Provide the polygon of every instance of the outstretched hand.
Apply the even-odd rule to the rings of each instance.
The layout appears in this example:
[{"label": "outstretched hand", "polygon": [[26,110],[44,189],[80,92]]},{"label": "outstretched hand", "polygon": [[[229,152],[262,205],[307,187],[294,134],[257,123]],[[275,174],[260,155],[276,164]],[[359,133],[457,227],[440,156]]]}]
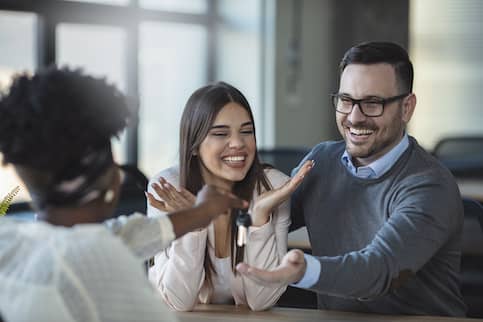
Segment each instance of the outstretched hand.
[{"label": "outstretched hand", "polygon": [[164,178],[160,177],[157,183],[153,183],[151,186],[154,190],[159,198],[156,198],[151,192],[146,192],[146,196],[148,201],[151,206],[156,208],[164,212],[171,212],[180,210],[190,208],[194,205],[196,201],[196,197],[192,193],[182,187],[178,190]]},{"label": "outstretched hand", "polygon": [[198,193],[196,197],[195,203],[195,207],[200,207],[206,209],[207,213],[211,214],[212,219],[223,213],[227,213],[229,209],[234,208],[239,208],[243,209],[248,207],[248,202],[240,199],[230,192],[216,187],[211,185],[205,185]]},{"label": "outstretched hand", "polygon": [[241,263],[236,266],[237,271],[243,275],[251,279],[257,283],[267,285],[286,285],[298,282],[304,276],[306,269],[306,264],[303,251],[296,249],[290,251],[284,256],[280,265],[271,271],[260,269],[252,267],[245,263]]},{"label": "outstretched hand", "polygon": [[266,223],[273,210],[290,197],[290,196],[302,182],[308,172],[314,167],[314,160],[307,160],[299,169],[297,173],[281,187],[267,191],[256,198],[253,209],[252,218],[253,226],[260,226]]},{"label": "outstretched hand", "polygon": [[227,213],[230,208],[248,208],[248,202],[240,199],[231,193],[206,184],[198,193],[193,207],[184,209],[168,214],[173,226],[174,233],[177,238],[190,231],[205,227],[214,219],[223,213]]}]

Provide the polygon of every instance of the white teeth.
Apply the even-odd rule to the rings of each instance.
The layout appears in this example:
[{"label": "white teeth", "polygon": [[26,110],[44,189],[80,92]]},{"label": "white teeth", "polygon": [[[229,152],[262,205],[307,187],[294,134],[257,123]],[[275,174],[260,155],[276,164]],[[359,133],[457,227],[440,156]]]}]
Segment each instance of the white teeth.
[{"label": "white teeth", "polygon": [[351,134],[360,135],[369,135],[373,133],[374,132],[373,130],[365,129],[360,129],[350,128],[350,132]]},{"label": "white teeth", "polygon": [[245,156],[231,156],[223,158],[224,161],[232,162],[236,162],[245,161]]}]

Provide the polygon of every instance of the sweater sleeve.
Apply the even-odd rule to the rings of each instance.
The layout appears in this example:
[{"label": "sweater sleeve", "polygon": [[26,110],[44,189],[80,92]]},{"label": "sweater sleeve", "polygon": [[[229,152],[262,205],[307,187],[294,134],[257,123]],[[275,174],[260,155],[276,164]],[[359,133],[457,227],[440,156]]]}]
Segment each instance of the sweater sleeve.
[{"label": "sweater sleeve", "polygon": [[[267,223],[259,227],[251,227],[249,232],[247,245],[245,251],[245,259],[247,264],[264,269],[272,269],[280,264],[282,257],[287,253],[287,242],[288,228],[290,224],[290,201],[288,200],[279,206],[276,212],[274,212]],[[242,277],[243,281],[247,303],[252,310],[264,310],[274,305],[285,290],[287,286],[273,286],[261,285],[248,278]],[[276,170],[273,169],[266,172],[269,179],[273,187],[277,188],[284,184],[290,178]]]},{"label": "sweater sleeve", "polygon": [[[399,186],[389,207],[389,218],[376,234],[374,238],[365,248],[339,256],[318,258],[321,264],[321,272],[318,282],[310,289],[326,294],[351,298],[370,299],[385,294],[391,289],[405,282],[431,260],[435,255],[461,227],[463,218],[462,204],[456,184],[448,178],[436,178],[435,174],[429,175],[423,175],[419,174],[405,179]],[[455,256],[460,256],[456,248],[453,252]]]}]

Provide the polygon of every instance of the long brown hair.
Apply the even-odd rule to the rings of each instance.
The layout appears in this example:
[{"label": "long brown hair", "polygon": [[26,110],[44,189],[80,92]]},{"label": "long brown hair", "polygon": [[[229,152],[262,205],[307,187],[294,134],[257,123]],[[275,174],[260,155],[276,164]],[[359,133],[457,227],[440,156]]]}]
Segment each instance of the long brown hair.
[{"label": "long brown hair", "polygon": [[[206,137],[217,115],[226,104],[234,102],[243,107],[248,113],[253,125],[254,135],[256,140],[254,118],[249,104],[246,98],[238,89],[224,82],[219,82],[199,88],[191,95],[185,106],[181,120],[180,129],[180,144],[179,149],[180,163],[180,185],[195,194],[202,188],[204,181],[201,173],[200,160],[197,154],[200,146]],[[232,192],[243,200],[251,201],[254,189],[260,194],[263,189],[270,190],[271,186],[264,172],[264,168],[259,159],[258,153],[256,150],[254,160],[247,174],[243,180],[235,183]],[[231,230],[232,270],[234,271],[235,263],[243,260],[243,251],[237,252],[235,245],[236,220],[234,212],[230,214]],[[206,280],[212,287],[212,274],[216,274],[208,254],[208,248],[206,248],[205,259],[204,263]]]}]

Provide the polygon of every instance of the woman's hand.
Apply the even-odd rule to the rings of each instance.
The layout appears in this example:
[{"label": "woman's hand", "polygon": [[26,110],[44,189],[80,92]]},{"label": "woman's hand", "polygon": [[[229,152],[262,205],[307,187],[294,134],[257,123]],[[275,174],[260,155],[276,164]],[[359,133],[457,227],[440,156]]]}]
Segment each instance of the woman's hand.
[{"label": "woman's hand", "polygon": [[195,204],[196,198],[192,193],[182,187],[179,191],[172,185],[162,177],[160,177],[158,183],[153,183],[151,186],[161,200],[157,198],[152,194],[150,192],[146,192],[146,196],[150,205],[164,212],[171,212],[180,210],[190,208]]},{"label": "woman's hand", "polygon": [[293,177],[280,187],[263,193],[255,199],[252,215],[252,226],[260,226],[264,224],[268,221],[269,217],[273,210],[290,197],[290,196],[302,182],[306,174],[313,168],[314,162],[313,160],[307,160]]}]

